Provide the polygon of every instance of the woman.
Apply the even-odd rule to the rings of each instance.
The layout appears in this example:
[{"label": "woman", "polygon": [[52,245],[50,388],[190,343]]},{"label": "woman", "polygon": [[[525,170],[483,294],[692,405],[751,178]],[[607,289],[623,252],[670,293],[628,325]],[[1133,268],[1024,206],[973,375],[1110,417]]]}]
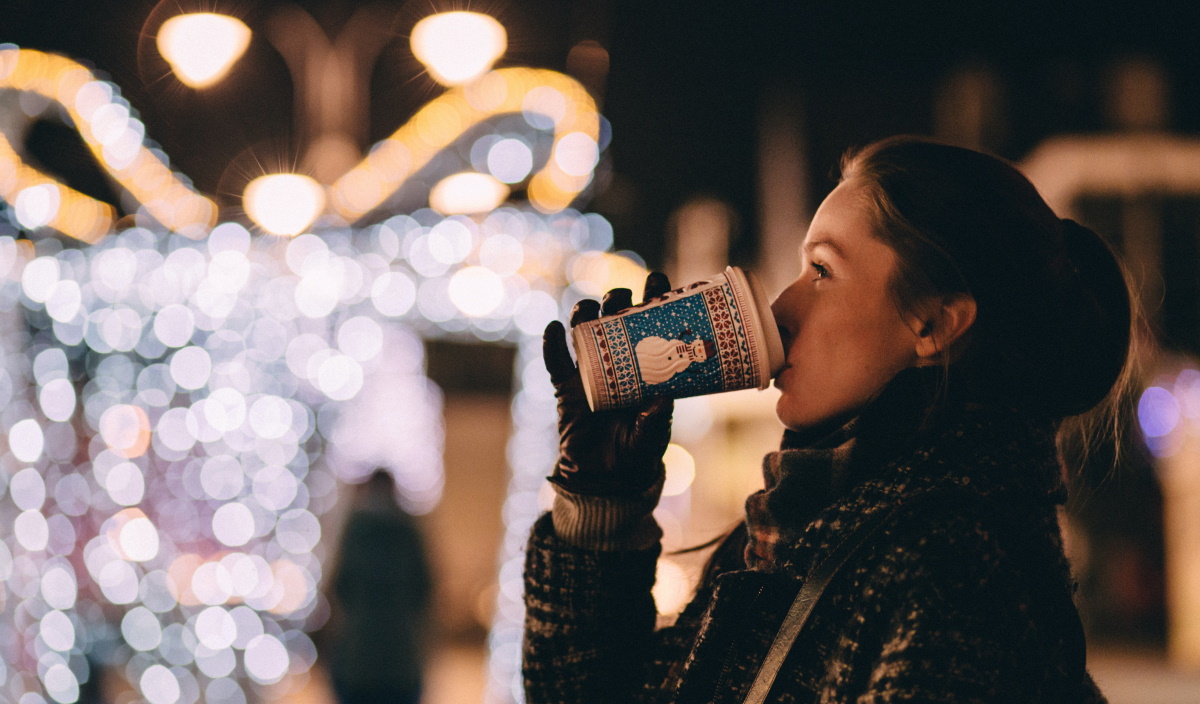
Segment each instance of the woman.
[{"label": "woman", "polygon": [[[840,183],[818,209],[800,252],[802,273],[772,305],[784,339],[786,364],[776,377],[778,416],[786,427],[781,450],[764,458],[765,488],[747,499],[745,523],[717,547],[692,601],[672,627],[656,631],[651,590],[661,534],[651,515],[663,483],[661,456],[669,437],[671,403],[660,399],[638,409],[590,414],[559,323],[547,327],[544,354],[559,400],[561,440],[554,509],[534,527],[527,556],[525,678],[529,702],[744,702],[803,583],[829,580],[792,643],[780,637],[781,666],[764,685],[770,702],[1040,702],[1104,701],[1084,669],[1082,636],[1056,517],[1065,494],[1055,439],[1067,418],[1111,409],[1127,385],[1132,305],[1121,265],[1096,233],[1055,215],[1019,171],[992,156],[914,138],[892,138],[846,157]],[[608,293],[601,310],[608,315],[631,304],[627,289]],[[572,324],[598,316],[601,305],[583,300],[572,313]],[[656,273],[646,280],[648,297],[665,291],[666,279]]]}]

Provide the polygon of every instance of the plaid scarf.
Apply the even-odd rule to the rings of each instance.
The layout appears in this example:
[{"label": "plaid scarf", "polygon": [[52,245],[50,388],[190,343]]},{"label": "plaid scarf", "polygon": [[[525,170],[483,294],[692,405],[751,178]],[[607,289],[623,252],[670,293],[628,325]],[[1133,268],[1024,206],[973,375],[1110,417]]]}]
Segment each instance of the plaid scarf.
[{"label": "plaid scarf", "polygon": [[744,555],[746,564],[750,569],[769,570],[775,565],[777,544],[791,544],[813,518],[845,492],[867,478],[888,460],[894,458],[922,431],[937,423],[947,408],[947,400],[934,404],[941,381],[941,370],[936,368],[913,368],[902,372],[856,417],[840,426],[836,422],[803,432],[785,431],[780,450],[766,455],[763,462],[764,489],[750,495],[745,503],[747,539]]},{"label": "plaid scarf", "polygon": [[844,490],[852,474],[851,458],[855,442],[853,421],[813,446],[801,449],[785,449],[766,455],[763,462],[764,489],[750,495],[745,502],[747,535],[744,557],[746,565],[752,569],[769,569],[775,563],[775,546],[782,540],[786,543],[794,539],[793,531],[797,531]]}]

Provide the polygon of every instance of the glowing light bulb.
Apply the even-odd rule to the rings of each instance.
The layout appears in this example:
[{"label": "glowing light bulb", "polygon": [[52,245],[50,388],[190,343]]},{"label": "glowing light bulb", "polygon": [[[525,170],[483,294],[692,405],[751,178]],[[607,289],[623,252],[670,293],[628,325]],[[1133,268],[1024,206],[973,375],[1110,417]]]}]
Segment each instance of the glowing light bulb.
[{"label": "glowing light bulb", "polygon": [[299,174],[271,174],[254,179],[247,186],[243,195],[243,205],[248,215],[253,222],[272,234],[294,236],[305,230],[323,211],[326,199],[323,187],[313,179]]},{"label": "glowing light bulb", "polygon": [[493,210],[501,205],[508,197],[510,189],[491,175],[466,172],[449,176],[436,184],[430,192],[430,206],[435,210],[445,215],[483,213]]},{"label": "glowing light bulb", "polygon": [[413,28],[410,41],[414,55],[421,61],[433,78],[444,85],[459,85],[467,83],[484,74],[506,50],[506,33],[502,25],[490,16],[473,12],[457,11],[432,15],[421,20]]},{"label": "glowing light bulb", "polygon": [[181,81],[194,88],[203,88],[214,84],[223,78],[248,47],[252,31],[242,22],[234,17],[213,13],[190,13],[169,18],[160,28],[157,38],[158,49]]}]

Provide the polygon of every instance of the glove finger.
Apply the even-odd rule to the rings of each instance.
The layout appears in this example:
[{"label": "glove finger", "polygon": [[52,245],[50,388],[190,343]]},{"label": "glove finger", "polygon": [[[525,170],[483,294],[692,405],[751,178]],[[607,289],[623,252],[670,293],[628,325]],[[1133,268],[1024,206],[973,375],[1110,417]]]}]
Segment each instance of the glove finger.
[{"label": "glove finger", "polygon": [[627,288],[615,288],[608,291],[604,296],[602,300],[602,313],[605,315],[613,315],[632,306],[632,291]]},{"label": "glove finger", "polygon": [[658,397],[650,401],[644,408],[641,414],[642,422],[650,424],[665,422],[669,429],[673,413],[674,399],[667,397]]},{"label": "glove finger", "polygon": [[648,301],[651,299],[661,296],[670,291],[670,283],[668,277],[662,272],[655,271],[648,274],[644,286],[643,301]]},{"label": "glove finger", "polygon": [[600,316],[601,308],[600,303],[592,299],[583,299],[576,303],[572,310],[570,318],[570,323],[572,327],[584,322],[594,320]]},{"label": "glove finger", "polygon": [[665,448],[670,436],[673,408],[673,399],[664,397],[659,397],[649,402],[639,413],[634,422],[634,434],[644,446]]},{"label": "glove finger", "polygon": [[573,419],[577,419],[590,411],[581,377],[576,366],[572,361],[566,343],[564,326],[558,321],[553,321],[546,326],[543,337],[543,358],[558,400],[560,416],[560,432],[567,433]]},{"label": "glove finger", "polygon": [[563,324],[558,321],[552,321],[546,326],[543,336],[543,355],[544,363],[554,386],[558,389],[573,376],[577,376],[576,368],[570,356],[565,337],[565,330]]}]

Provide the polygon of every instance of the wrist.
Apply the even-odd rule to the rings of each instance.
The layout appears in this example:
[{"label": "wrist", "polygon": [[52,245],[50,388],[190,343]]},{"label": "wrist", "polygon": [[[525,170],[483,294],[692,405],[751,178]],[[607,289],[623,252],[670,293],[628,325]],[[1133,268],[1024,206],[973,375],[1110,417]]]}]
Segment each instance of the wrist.
[{"label": "wrist", "polygon": [[556,494],[552,511],[552,519],[556,534],[564,541],[583,548],[607,551],[642,550],[651,547],[659,541],[663,533],[652,515],[661,495],[663,480],[661,470],[656,481],[637,495],[612,496],[578,493],[567,488],[560,482],[554,482]]}]

